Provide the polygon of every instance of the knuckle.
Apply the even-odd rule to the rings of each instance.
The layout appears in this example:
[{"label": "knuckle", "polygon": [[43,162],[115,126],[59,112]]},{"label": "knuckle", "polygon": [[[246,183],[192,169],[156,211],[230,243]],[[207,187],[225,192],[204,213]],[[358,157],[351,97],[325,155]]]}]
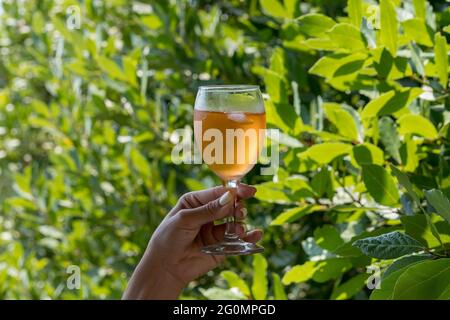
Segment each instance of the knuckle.
[{"label": "knuckle", "polygon": [[214,217],[215,212],[217,208],[217,203],[219,202],[215,201],[213,201],[209,202],[206,206],[206,209],[208,213],[212,215]]},{"label": "knuckle", "polygon": [[191,207],[191,203],[190,200],[192,197],[193,192],[189,192],[184,194],[183,194],[179,200],[179,203],[182,208],[189,208]]},{"label": "knuckle", "polygon": [[181,222],[185,222],[189,220],[189,213],[185,210],[183,209],[178,212],[178,217]]}]

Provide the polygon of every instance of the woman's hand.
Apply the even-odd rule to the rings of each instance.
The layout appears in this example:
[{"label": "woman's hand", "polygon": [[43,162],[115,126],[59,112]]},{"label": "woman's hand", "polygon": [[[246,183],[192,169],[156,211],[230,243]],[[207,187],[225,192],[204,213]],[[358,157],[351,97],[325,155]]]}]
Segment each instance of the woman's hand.
[{"label": "woman's hand", "polygon": [[[217,266],[224,260],[224,256],[211,255],[200,252],[203,246],[214,244],[222,240],[225,232],[225,224],[213,225],[215,220],[223,219],[233,211],[234,194],[225,187],[215,187],[215,188],[184,194],[176,206],[172,209],[155,231],[141,260],[133,274],[122,299],[176,299],[183,288],[191,281],[204,274]],[[237,219],[245,218],[246,210],[240,200],[252,197],[257,192],[255,188],[241,183],[237,189],[238,203],[234,213]],[[236,232],[243,240],[254,243],[260,240],[262,236],[262,231],[256,230],[246,233],[244,228],[239,222],[236,226]]]}]

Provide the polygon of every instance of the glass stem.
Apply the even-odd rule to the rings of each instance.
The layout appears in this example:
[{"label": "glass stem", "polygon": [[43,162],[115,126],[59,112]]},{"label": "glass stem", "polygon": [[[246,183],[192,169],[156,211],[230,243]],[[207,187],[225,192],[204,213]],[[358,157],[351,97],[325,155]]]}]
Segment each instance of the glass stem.
[{"label": "glass stem", "polygon": [[237,204],[237,189],[239,184],[239,180],[237,179],[232,179],[234,180],[229,180],[224,182],[224,185],[233,193],[234,197],[232,209],[233,210],[231,214],[226,218],[226,222],[225,241],[235,240],[239,238],[237,234],[236,235],[235,220],[235,212]]}]

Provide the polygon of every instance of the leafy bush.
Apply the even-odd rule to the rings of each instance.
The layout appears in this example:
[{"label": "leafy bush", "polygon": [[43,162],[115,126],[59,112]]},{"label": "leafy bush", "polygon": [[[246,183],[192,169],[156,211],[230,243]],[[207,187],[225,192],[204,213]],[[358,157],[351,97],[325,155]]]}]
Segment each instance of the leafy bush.
[{"label": "leafy bush", "polygon": [[[281,167],[270,181],[254,172],[245,179],[258,187],[257,199],[249,201],[250,225],[264,228],[264,255],[229,258],[223,268],[198,280],[185,290],[183,298],[236,298],[407,299],[411,298],[450,299],[450,140],[450,99],[448,93],[448,41],[450,9],[446,1],[318,1],[276,0],[211,2],[179,0],[142,2],[124,1],[42,1],[2,1],[0,32],[0,222],[0,298],[119,298],[154,228],[183,192],[212,186],[218,181],[206,167],[170,163],[175,129],[191,125],[194,98],[198,85],[212,83],[258,83],[267,94],[266,106],[268,126],[282,130]],[[78,265],[82,273],[80,291],[67,289],[67,266]],[[381,276],[381,289],[373,289]]]}]

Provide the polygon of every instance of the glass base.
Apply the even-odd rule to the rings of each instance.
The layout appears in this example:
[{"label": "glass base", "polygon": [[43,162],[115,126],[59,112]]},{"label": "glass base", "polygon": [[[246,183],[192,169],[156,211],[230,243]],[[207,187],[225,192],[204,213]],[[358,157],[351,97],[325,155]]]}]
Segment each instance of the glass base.
[{"label": "glass base", "polygon": [[204,253],[215,255],[245,255],[258,253],[262,253],[264,250],[264,248],[256,244],[244,241],[238,238],[232,239],[224,239],[224,241],[210,246],[203,247],[201,251]]}]

